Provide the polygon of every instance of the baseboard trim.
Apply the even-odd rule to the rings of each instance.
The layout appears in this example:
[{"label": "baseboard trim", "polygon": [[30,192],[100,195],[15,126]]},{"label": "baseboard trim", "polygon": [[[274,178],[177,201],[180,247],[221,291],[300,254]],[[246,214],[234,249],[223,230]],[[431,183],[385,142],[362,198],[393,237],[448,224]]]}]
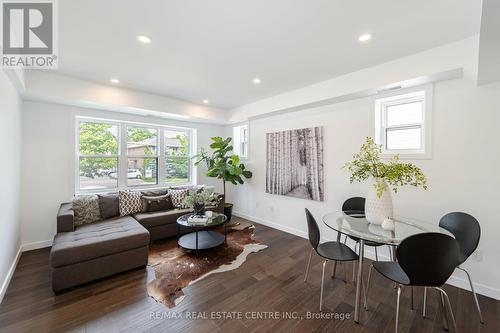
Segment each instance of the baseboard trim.
[{"label": "baseboard trim", "polygon": [[22,248],[22,252],[39,249],[52,246],[53,240],[50,239],[50,240],[41,241],[28,243],[23,244],[21,248]]},{"label": "baseboard trim", "polygon": [[[250,220],[263,225],[282,231],[307,239],[307,233],[303,231],[261,218],[252,216],[238,211],[234,211],[233,215]],[[500,290],[480,283],[473,282],[476,293],[498,300],[500,300]],[[457,270],[454,273],[447,282],[447,284],[469,291],[470,291],[470,286],[468,280],[465,278],[457,276],[464,273]],[[375,258],[375,251],[371,248],[367,248],[365,251],[365,257],[374,260]],[[379,259],[390,260],[390,258],[383,254],[378,254]],[[331,241],[331,239],[324,239],[327,241]]]},{"label": "baseboard trim", "polygon": [[22,245],[20,245],[16,255],[6,276],[1,286],[0,291],[0,303],[2,302],[13,275],[17,266],[17,264],[19,260],[22,253]]}]

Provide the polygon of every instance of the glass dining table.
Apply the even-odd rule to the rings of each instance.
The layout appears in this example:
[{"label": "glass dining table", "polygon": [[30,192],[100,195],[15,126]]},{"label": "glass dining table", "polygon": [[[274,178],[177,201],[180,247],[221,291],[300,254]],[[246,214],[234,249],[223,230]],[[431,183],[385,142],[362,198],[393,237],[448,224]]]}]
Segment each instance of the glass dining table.
[{"label": "glass dining table", "polygon": [[400,244],[403,239],[415,234],[429,232],[437,232],[446,234],[452,236],[451,233],[435,224],[413,220],[408,218],[399,217],[393,218],[395,227],[393,231],[383,229],[380,225],[370,223],[365,217],[364,212],[356,211],[340,211],[329,213],[323,216],[323,224],[337,232],[337,241],[340,241],[341,235],[351,236],[359,239],[359,257],[356,284],[356,295],[354,320],[359,324],[363,267],[364,247],[365,241],[372,241],[390,246],[393,253],[393,258],[395,258],[395,247]]}]

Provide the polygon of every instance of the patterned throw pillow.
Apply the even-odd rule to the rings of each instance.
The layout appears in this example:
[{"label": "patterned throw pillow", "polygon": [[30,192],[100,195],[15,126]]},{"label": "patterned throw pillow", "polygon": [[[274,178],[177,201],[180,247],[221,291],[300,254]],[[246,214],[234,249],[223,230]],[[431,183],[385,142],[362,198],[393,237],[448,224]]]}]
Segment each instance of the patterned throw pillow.
[{"label": "patterned throw pillow", "polygon": [[72,201],[74,213],[74,222],[76,226],[93,223],[98,221],[102,218],[100,216],[99,201],[97,195],[83,195],[75,197]]},{"label": "patterned throw pillow", "polygon": [[142,205],[142,196],[141,192],[135,191],[119,191],[119,206],[120,216],[124,216],[133,214],[141,212],[143,208]]},{"label": "patterned throw pillow", "polygon": [[143,208],[145,212],[152,212],[169,210],[174,209],[174,206],[172,202],[171,197],[170,195],[152,196],[144,196],[143,194],[142,198],[143,202]]},{"label": "patterned throw pillow", "polygon": [[183,189],[171,189],[173,188],[169,189],[169,193],[171,197],[173,205],[176,207],[181,207],[182,203],[187,195],[188,194],[188,190],[187,188]]}]

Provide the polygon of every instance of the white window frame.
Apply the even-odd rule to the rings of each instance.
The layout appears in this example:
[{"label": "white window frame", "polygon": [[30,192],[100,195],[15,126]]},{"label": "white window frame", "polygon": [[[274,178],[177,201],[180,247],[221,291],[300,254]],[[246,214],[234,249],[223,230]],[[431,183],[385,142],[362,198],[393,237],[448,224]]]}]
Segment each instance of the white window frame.
[{"label": "white window frame", "polygon": [[[246,124],[241,124],[233,127],[233,152],[238,155],[243,159],[248,159],[249,155],[249,139],[250,133],[248,124],[244,123]],[[245,139],[245,130],[247,134]],[[244,146],[246,148],[246,152],[245,150]],[[242,152],[245,151],[245,154]]]},{"label": "white window frame", "polygon": [[[159,155],[161,150],[160,145],[160,140],[159,135],[164,132],[158,127],[146,126],[142,126],[144,125],[139,126],[132,124],[126,124],[124,128],[125,136],[125,140],[123,145],[125,146],[126,162],[126,167],[123,174],[127,175],[125,178],[126,183],[126,187],[133,188],[144,186],[153,186],[157,185],[161,183],[160,172],[161,166],[165,164],[160,164],[160,157]],[[128,169],[129,160],[135,158],[141,159],[152,158],[156,158],[157,164],[157,180],[156,184],[134,185],[128,185]],[[157,135],[156,142],[156,155],[132,155],[128,154],[128,132],[129,128],[141,128],[151,130],[155,130]],[[121,173],[124,171],[120,169]]]},{"label": "white window frame", "polygon": [[[376,143],[382,145],[382,158],[391,158],[395,155],[399,155],[401,159],[432,159],[432,115],[433,85],[427,85],[409,89],[404,89],[382,94],[376,95],[372,103],[373,107],[371,114],[371,124],[372,134]],[[422,122],[420,123],[390,126],[386,125],[387,115],[387,108],[391,106],[414,102],[422,101],[423,105]],[[387,149],[387,131],[398,129],[410,129],[413,128],[421,128],[421,149]]]},{"label": "white window frame", "polygon": [[[100,193],[120,190],[133,189],[141,189],[156,188],[170,186],[184,186],[195,185],[197,181],[197,169],[192,159],[196,151],[196,129],[192,128],[162,125],[146,123],[115,120],[97,118],[81,116],[75,116],[75,179],[74,181],[76,194],[83,193]],[[127,153],[128,127],[137,127],[157,130],[158,135],[157,140],[158,147],[157,151],[158,167],[157,184],[149,184],[128,186],[128,161],[129,155]],[[91,122],[98,123],[104,123],[118,126],[118,155],[98,155],[94,156],[80,155],[79,142],[79,129],[82,122],[87,123]],[[165,156],[164,131],[170,131],[183,132],[187,133],[189,140],[189,157],[188,182],[184,183],[173,183],[163,182],[165,179]],[[80,189],[80,159],[85,157],[113,157],[118,159],[118,164],[117,168],[118,176],[117,187],[101,189]],[[141,158],[143,156],[129,156]]]}]

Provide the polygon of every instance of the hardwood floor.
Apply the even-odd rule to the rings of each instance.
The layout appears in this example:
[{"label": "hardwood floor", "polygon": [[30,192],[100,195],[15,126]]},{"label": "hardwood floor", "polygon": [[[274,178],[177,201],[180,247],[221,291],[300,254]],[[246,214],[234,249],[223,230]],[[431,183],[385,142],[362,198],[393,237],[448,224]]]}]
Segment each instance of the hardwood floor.
[{"label": "hardwood floor", "polygon": [[[352,282],[345,283],[340,278],[344,276],[342,264],[337,270],[337,278],[325,277],[324,314],[338,313],[351,315],[349,320],[330,319],[284,318],[282,314],[287,313],[291,316],[306,316],[308,311],[319,316],[319,305],[321,262],[318,257],[314,256],[307,284],[303,282],[306,260],[310,247],[307,240],[280,231],[256,224],[256,237],[270,248],[249,256],[244,264],[236,270],[212,275],[184,289],[186,297],[177,307],[170,309],[148,297],[145,284],[153,278],[152,269],[132,271],[80,287],[59,296],[54,296],[50,287],[49,248],[23,253],[3,301],[0,305],[0,332],[267,332],[394,332],[395,292],[390,282],[375,273],[369,295],[369,311],[361,311],[361,325],[353,322],[355,288]],[[480,295],[479,299],[486,324],[481,325],[476,314],[471,293],[451,286],[446,286],[460,332],[500,332],[500,302]],[[421,318],[422,294],[420,289],[415,290],[415,310],[410,310],[409,288],[403,292],[400,316],[400,332],[442,332],[443,326],[436,292],[428,291],[428,319]],[[230,311],[234,318],[241,314],[241,319],[202,318],[202,316],[229,316]],[[269,314],[279,312],[279,319],[268,318],[258,319],[254,316]],[[348,275],[351,278],[352,266],[347,263]],[[188,319],[187,314],[198,319]]]}]

